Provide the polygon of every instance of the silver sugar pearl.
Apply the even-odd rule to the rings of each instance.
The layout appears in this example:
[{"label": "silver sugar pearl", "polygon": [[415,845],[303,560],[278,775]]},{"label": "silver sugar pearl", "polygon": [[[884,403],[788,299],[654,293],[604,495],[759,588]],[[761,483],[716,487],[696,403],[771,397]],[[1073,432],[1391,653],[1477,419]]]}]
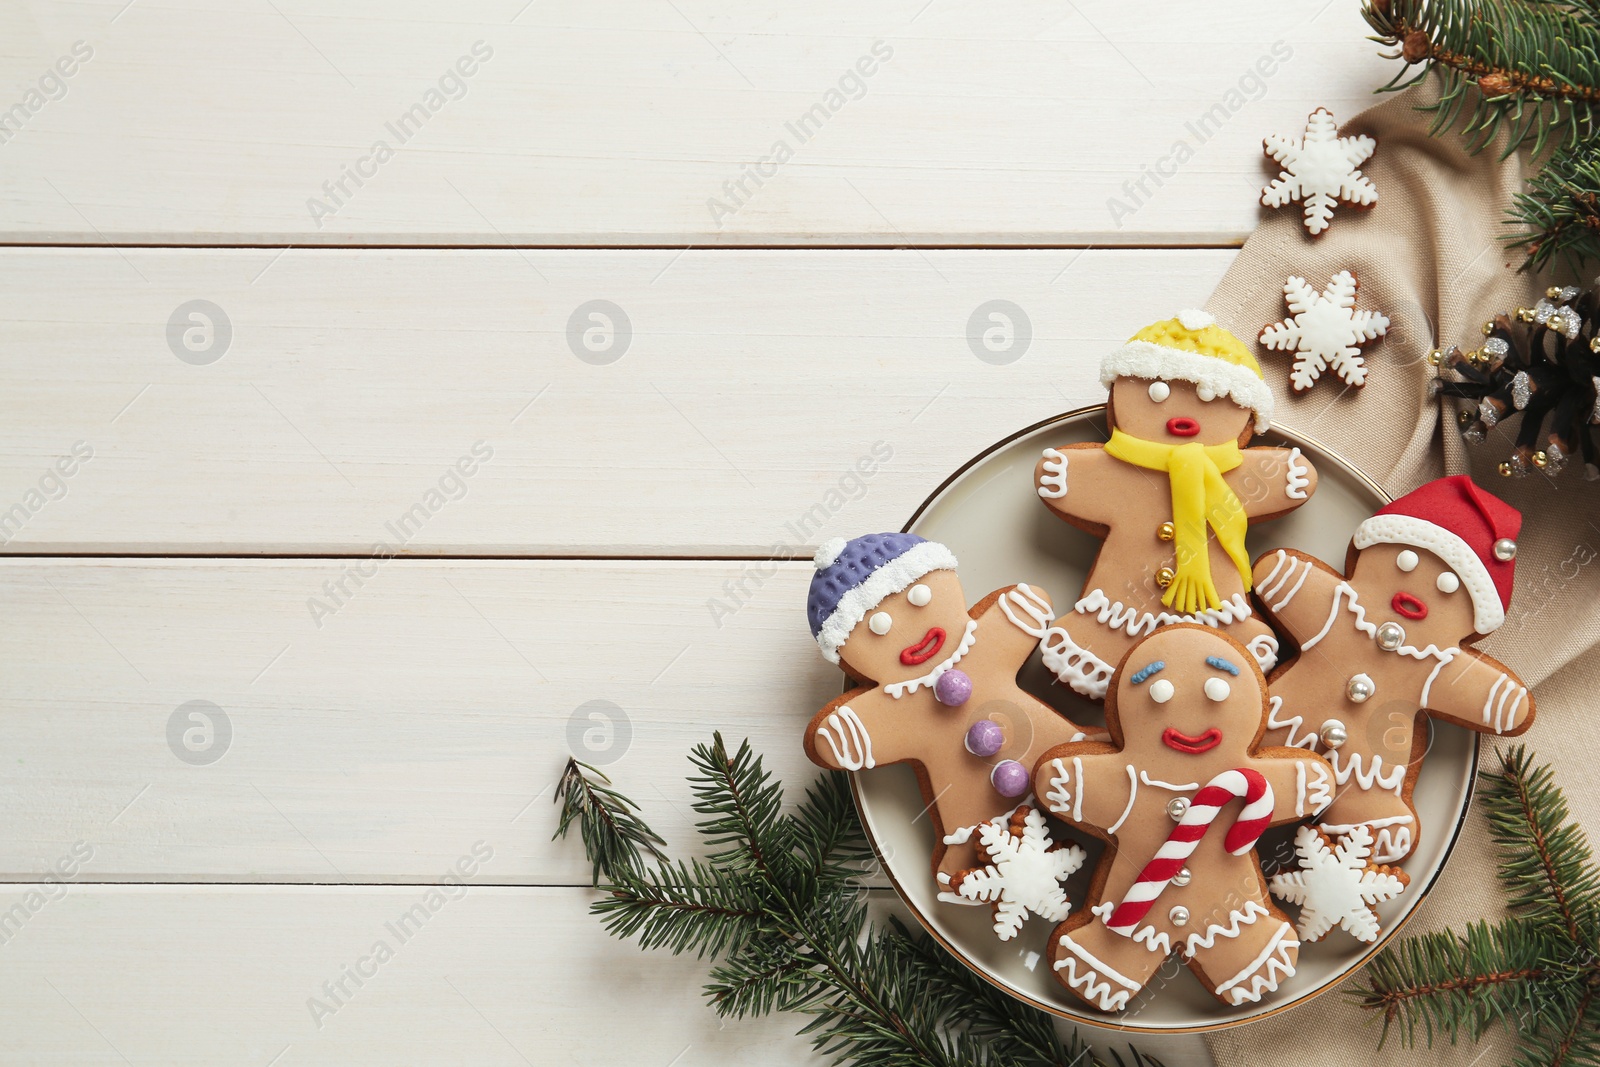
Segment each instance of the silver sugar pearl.
[{"label": "silver sugar pearl", "polygon": [[1188,885],[1192,878],[1192,874],[1188,867],[1183,867],[1171,878],[1171,884],[1180,888]]},{"label": "silver sugar pearl", "polygon": [[1173,926],[1181,927],[1187,925],[1190,917],[1189,912],[1184,906],[1174,906],[1169,913],[1169,920]]},{"label": "silver sugar pearl", "polygon": [[1517,545],[1515,541],[1508,538],[1502,538],[1495,541],[1493,548],[1493,553],[1496,559],[1503,562],[1514,560],[1517,554]]},{"label": "silver sugar pearl", "polygon": [[1182,797],[1175,797],[1166,804],[1166,811],[1170,818],[1176,821],[1180,821],[1186,813],[1189,807],[1189,799]]},{"label": "silver sugar pearl", "polygon": [[1347,696],[1350,701],[1358,704],[1367,701],[1375,692],[1375,684],[1372,678],[1364,673],[1358,673],[1350,678],[1347,684]]},{"label": "silver sugar pearl", "polygon": [[1344,723],[1337,719],[1329,719],[1324,722],[1319,731],[1319,737],[1324,747],[1328,749],[1336,749],[1343,745],[1347,739],[1347,731]]},{"label": "silver sugar pearl", "polygon": [[1397,649],[1405,640],[1405,630],[1397,623],[1390,621],[1379,626],[1376,631],[1376,641],[1380,648],[1390,651]]}]

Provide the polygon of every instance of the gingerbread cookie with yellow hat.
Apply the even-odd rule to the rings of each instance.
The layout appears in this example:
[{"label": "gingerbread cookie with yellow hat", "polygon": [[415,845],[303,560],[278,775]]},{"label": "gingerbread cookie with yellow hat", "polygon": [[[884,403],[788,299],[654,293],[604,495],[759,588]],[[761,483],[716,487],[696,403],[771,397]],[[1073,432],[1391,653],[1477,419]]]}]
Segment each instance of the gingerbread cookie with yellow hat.
[{"label": "gingerbread cookie with yellow hat", "polygon": [[1111,391],[1107,406],[1108,441],[1046,448],[1034,471],[1037,491],[1044,503],[1064,520],[1104,540],[1074,608],[1055,622],[1041,643],[1045,665],[1080,695],[1102,700],[1115,666],[1136,642],[1159,627],[1175,623],[1198,623],[1226,633],[1244,645],[1264,672],[1277,665],[1278,638],[1251,606],[1252,568],[1244,543],[1249,525],[1286,514],[1305,503],[1317,486],[1317,473],[1297,448],[1245,447],[1252,437],[1270,426],[1273,399],[1250,348],[1201,311],[1186,311],[1141,330],[1102,361],[1101,380]]}]

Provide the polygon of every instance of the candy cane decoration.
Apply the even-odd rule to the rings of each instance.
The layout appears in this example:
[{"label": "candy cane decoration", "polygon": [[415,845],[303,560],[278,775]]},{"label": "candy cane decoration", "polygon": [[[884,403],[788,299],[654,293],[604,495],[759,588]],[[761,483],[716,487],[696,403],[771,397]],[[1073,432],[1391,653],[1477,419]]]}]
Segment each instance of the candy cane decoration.
[{"label": "candy cane decoration", "polygon": [[1233,769],[1219,773],[1194,796],[1185,814],[1151,861],[1146,865],[1105,924],[1114,931],[1130,936],[1175,875],[1179,872],[1213,822],[1222,806],[1237,798],[1244,798],[1245,804],[1224,838],[1224,847],[1232,855],[1241,855],[1251,850],[1268,826],[1274,806],[1273,792],[1263,775],[1251,769]]}]

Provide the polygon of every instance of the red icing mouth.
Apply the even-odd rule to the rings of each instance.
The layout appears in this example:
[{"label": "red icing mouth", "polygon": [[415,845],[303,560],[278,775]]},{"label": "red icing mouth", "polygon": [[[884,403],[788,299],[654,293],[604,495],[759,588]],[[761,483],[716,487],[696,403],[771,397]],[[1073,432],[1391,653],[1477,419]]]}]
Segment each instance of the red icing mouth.
[{"label": "red icing mouth", "polygon": [[1395,612],[1408,619],[1417,620],[1426,618],[1428,613],[1427,605],[1421,600],[1412,594],[1402,591],[1395,594],[1391,602],[1391,606]]},{"label": "red icing mouth", "polygon": [[1162,738],[1163,743],[1174,750],[1189,754],[1198,754],[1208,751],[1221,743],[1223,735],[1219,729],[1214,727],[1193,738],[1169,726],[1163,731]]},{"label": "red icing mouth", "polygon": [[1197,435],[1200,431],[1200,425],[1197,420],[1187,417],[1174,417],[1166,423],[1167,432],[1175,436],[1188,437]]},{"label": "red icing mouth", "polygon": [[920,641],[903,649],[899,656],[901,664],[913,666],[923,663],[938,653],[946,640],[946,631],[939,627],[931,627]]}]

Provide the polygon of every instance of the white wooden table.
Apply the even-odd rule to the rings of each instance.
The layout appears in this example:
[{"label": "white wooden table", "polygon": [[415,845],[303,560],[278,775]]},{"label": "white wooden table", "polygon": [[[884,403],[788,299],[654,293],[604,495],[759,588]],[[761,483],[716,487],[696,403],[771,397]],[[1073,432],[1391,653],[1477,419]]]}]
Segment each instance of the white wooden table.
[{"label": "white wooden table", "polygon": [[[811,1063],[791,1017],[721,1026],[698,998],[704,966],[611,940],[588,914],[587,869],[577,842],[551,842],[553,781],[570,750],[607,768],[677,848],[692,847],[683,757],[714,728],[753,740],[796,788],[809,778],[796,729],[838,684],[807,638],[801,607],[812,547],[826,537],[897,527],[948,471],[1011,430],[1101,395],[1094,374],[1106,345],[1207,295],[1258,218],[1262,134],[1296,129],[1315,105],[1353,115],[1388,73],[1348,3],[1035,2],[734,3],[682,0],[307,3],[302,0],[29,0],[0,7],[0,388],[0,585],[5,769],[0,785],[0,989],[4,1064]],[[985,349],[991,301],[1003,301],[1012,333]],[[1160,1050],[1175,1064],[1204,1055],[1193,1042]],[[849,472],[876,449],[882,463],[869,480]]]}]

